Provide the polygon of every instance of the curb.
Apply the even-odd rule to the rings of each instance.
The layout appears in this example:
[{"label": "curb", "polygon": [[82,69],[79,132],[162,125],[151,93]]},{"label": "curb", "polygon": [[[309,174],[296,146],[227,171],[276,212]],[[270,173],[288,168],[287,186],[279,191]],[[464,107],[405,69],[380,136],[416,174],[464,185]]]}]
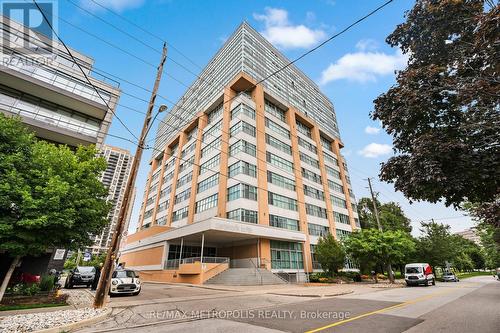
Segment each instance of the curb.
[{"label": "curb", "polygon": [[106,318],[112,311],[112,308],[107,308],[105,312],[97,316],[80,321],[64,325],[46,329],[34,331],[36,333],[58,333],[62,331],[67,331],[77,329],[87,325],[89,325],[102,320]]},{"label": "curb", "polygon": [[304,297],[318,298],[329,297],[340,296],[344,295],[351,294],[355,291],[353,290],[349,290],[351,291],[337,293],[329,294],[303,294],[283,293],[269,292],[265,294],[284,296]]}]

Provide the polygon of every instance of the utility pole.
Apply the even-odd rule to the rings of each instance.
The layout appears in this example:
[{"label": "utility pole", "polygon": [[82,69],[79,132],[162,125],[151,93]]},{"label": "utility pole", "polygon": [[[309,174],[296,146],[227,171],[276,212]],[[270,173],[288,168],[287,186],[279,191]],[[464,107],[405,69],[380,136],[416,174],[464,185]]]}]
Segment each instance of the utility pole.
[{"label": "utility pole", "polygon": [[367,178],[368,183],[370,192],[371,194],[373,206],[377,224],[379,231],[383,231],[380,223],[378,211],[375,197],[373,191],[371,182],[371,178]]},{"label": "utility pole", "polygon": [[[374,211],[379,232],[383,232],[383,229],[380,222],[377,206],[376,199],[374,195],[371,182],[371,178],[367,178],[368,183],[370,192],[371,194]],[[387,267],[389,279],[391,283],[394,283],[394,277],[392,271],[392,265],[388,262]]]},{"label": "utility pole", "polygon": [[[115,261],[119,249],[120,239],[122,234],[131,197],[135,183],[143,151],[147,133],[148,133],[158,89],[160,83],[167,52],[166,44],[164,42],[161,60],[157,69],[157,73],[154,85],[146,115],[134,158],[133,159],[129,178],[126,185],[123,200],[118,219],[112,239],[102,270],[94,301],[94,308],[101,308],[105,305],[105,301],[109,291]],[[160,108],[159,113],[163,110]]]}]

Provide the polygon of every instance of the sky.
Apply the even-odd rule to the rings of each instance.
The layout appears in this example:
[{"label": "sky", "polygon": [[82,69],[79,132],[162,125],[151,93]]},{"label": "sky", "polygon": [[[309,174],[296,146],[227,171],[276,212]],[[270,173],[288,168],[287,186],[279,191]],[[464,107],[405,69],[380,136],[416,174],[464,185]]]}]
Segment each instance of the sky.
[{"label": "sky", "polygon": [[[123,19],[97,5],[91,0],[60,0],[56,16],[59,34],[68,45],[94,59],[96,71],[105,72],[119,82],[122,93],[116,113],[127,125],[132,132],[140,134],[144,115],[133,110],[145,111],[150,94],[141,87],[151,90],[160,56],[163,38],[170,45],[164,74],[159,91],[161,97],[156,101],[171,107],[178,100],[212,57],[241,22],[246,20],[290,59],[297,57],[366,14],[384,2],[379,0],[360,1],[332,0],[300,1],[239,1],[131,0],[95,0],[118,13]],[[395,83],[395,70],[405,68],[406,56],[386,44],[385,39],[404,19],[404,13],[412,7],[414,1],[396,0],[382,10],[295,64],[318,85],[333,102],[336,112],[354,192],[358,199],[369,195],[366,178],[374,177],[374,188],[382,202],[397,201],[411,220],[416,236],[421,222],[433,218],[438,222],[449,224],[452,231],[461,231],[474,225],[464,213],[438,203],[417,202],[412,204],[391,186],[378,180],[380,164],[393,154],[391,137],[384,132],[379,123],[371,120],[368,115],[373,109],[373,100]],[[129,231],[135,230],[151,156],[151,149],[144,152],[137,182],[137,195]],[[115,118],[108,133],[134,139]],[[134,143],[108,136],[106,143],[135,151]],[[148,140],[154,140],[155,124]],[[147,33],[134,26],[132,22],[144,29]]]}]

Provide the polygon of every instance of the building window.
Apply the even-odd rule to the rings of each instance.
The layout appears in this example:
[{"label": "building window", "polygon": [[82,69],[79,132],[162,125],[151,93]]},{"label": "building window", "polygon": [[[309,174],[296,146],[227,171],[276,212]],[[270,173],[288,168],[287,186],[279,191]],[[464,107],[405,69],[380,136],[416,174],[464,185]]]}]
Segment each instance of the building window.
[{"label": "building window", "polygon": [[220,137],[219,136],[222,129],[222,120],[221,120],[205,131],[202,136],[202,142],[205,142],[214,138]]},{"label": "building window", "polygon": [[338,207],[343,208],[347,208],[347,205],[346,200],[339,198],[335,196],[330,196],[331,198],[332,205]]},{"label": "building window", "polygon": [[266,127],[270,129],[272,131],[280,135],[289,139],[290,139],[290,131],[285,128],[279,125],[266,117],[265,119],[265,123]]},{"label": "building window", "polygon": [[322,184],[322,181],[321,176],[315,173],[304,168],[302,168],[302,177],[311,181],[318,183],[318,184]]},{"label": "building window", "polygon": [[215,174],[203,180],[198,183],[197,193],[200,193],[208,189],[213,187],[219,183],[219,174]]},{"label": "building window", "polygon": [[335,212],[334,213],[334,218],[336,223],[341,223],[350,225],[350,221],[349,216],[341,213]]},{"label": "building window", "polygon": [[312,265],[313,269],[322,269],[321,266],[322,265],[318,262],[316,252],[315,254],[316,246],[317,245],[311,244],[310,245],[310,249]]},{"label": "building window", "polygon": [[287,178],[278,174],[274,173],[270,171],[267,171],[267,174],[268,182],[279,186],[289,190],[295,191],[295,182],[293,179]]},{"label": "building window", "polygon": [[266,133],[266,143],[275,148],[281,151],[290,155],[292,154],[292,151],[291,146],[281,141]]},{"label": "building window", "polygon": [[257,136],[256,135],[256,128],[252,125],[244,121],[239,121],[239,122],[232,126],[230,130],[230,136],[234,136],[240,132],[243,132],[253,137]]},{"label": "building window", "polygon": [[220,148],[221,143],[221,139],[220,137],[211,142],[201,150],[201,157],[203,157],[207,155],[211,152]]},{"label": "building window", "polygon": [[334,191],[339,193],[344,194],[344,190],[343,186],[333,181],[329,180],[328,179],[329,188]]},{"label": "building window", "polygon": [[189,199],[189,198],[191,194],[191,188],[188,188],[188,189],[180,193],[175,196],[174,204],[177,204],[186,200]]},{"label": "building window", "polygon": [[298,142],[299,146],[300,146],[316,154],[317,154],[317,147],[311,143],[304,139],[300,137],[298,137]]},{"label": "building window", "polygon": [[244,222],[257,224],[258,222],[258,215],[256,211],[249,210],[240,208],[229,212],[227,212],[227,218],[230,219]]},{"label": "building window", "polygon": [[308,223],[308,231],[309,235],[315,236],[319,236],[323,237],[328,235],[330,232],[330,230],[328,226],[318,225],[319,224]]},{"label": "building window", "polygon": [[228,169],[229,177],[233,177],[239,174],[245,174],[252,177],[256,178],[257,174],[257,170],[256,166],[247,162],[241,160],[231,165]]},{"label": "building window", "polygon": [[198,129],[198,127],[196,127],[194,128],[187,133],[187,139],[185,140],[190,141],[193,137],[193,136],[197,135]]},{"label": "building window", "polygon": [[306,185],[303,186],[304,192],[304,194],[310,197],[320,200],[324,200],[324,192],[320,190],[310,186]]},{"label": "building window", "polygon": [[220,154],[213,157],[207,161],[200,165],[200,169],[199,173],[200,175],[207,171],[212,170],[210,171],[215,171],[214,169],[219,165],[220,161]]},{"label": "building window", "polygon": [[287,171],[292,172],[294,171],[293,163],[276,155],[269,152],[266,152],[266,158],[267,162],[277,167]]},{"label": "building window", "polygon": [[306,163],[314,167],[319,169],[319,162],[313,158],[301,152],[300,153],[300,159],[301,161]]},{"label": "building window", "polygon": [[186,155],[195,150],[196,146],[196,142],[193,142],[187,147],[183,150],[182,150],[180,158],[183,159]]},{"label": "building window", "polygon": [[332,142],[331,141],[327,139],[322,136],[320,137],[321,141],[321,144],[323,148],[329,151],[333,152],[332,146]]},{"label": "building window", "polygon": [[240,183],[229,188],[228,189],[228,197],[227,201],[230,201],[235,200],[240,198],[244,198],[256,201],[257,199],[257,188],[254,186],[249,185]]},{"label": "building window", "polygon": [[218,203],[218,193],[215,194],[210,196],[206,198],[200,200],[196,202],[196,210],[195,208],[196,213],[199,213],[209,209],[212,208],[216,207]]},{"label": "building window", "polygon": [[247,116],[252,119],[256,119],[256,115],[255,110],[246,105],[247,104],[240,103],[239,105],[234,108],[233,109],[231,112],[231,119],[233,119],[239,115],[242,114]]},{"label": "building window", "polygon": [[158,205],[157,212],[161,212],[167,209],[169,205],[169,200],[168,200],[164,202],[163,202]]},{"label": "building window", "polygon": [[296,123],[297,127],[297,131],[310,138],[312,138],[311,131],[311,129],[307,126],[301,123],[301,122],[297,120]]},{"label": "building window", "polygon": [[282,122],[286,122],[286,115],[285,111],[279,108],[279,107],[272,103],[267,100],[265,100],[265,111],[270,114],[281,120]]},{"label": "building window", "polygon": [[340,172],[326,165],[325,165],[327,173],[332,176],[336,178],[336,179],[340,179]]},{"label": "building window", "polygon": [[153,214],[154,209],[153,208],[149,210],[144,213],[144,215],[143,219],[146,219],[152,216]]},{"label": "building window", "polygon": [[174,172],[175,171],[172,171],[168,173],[169,174],[164,175],[163,179],[163,183],[165,183],[169,181],[173,178]]},{"label": "building window", "polygon": [[157,196],[155,195],[151,197],[152,198],[147,199],[146,204],[146,206],[148,206],[153,203],[155,202]]},{"label": "building window", "polygon": [[269,220],[270,226],[285,229],[298,231],[299,229],[299,221],[294,219],[287,218],[275,215],[269,215]]},{"label": "building window", "polygon": [[168,217],[164,216],[162,217],[161,217],[157,219],[156,220],[156,225],[166,225],[167,223],[167,218]]},{"label": "building window", "polygon": [[339,165],[339,161],[334,157],[329,155],[329,154],[324,153],[323,156],[325,159],[325,161],[329,162],[335,165]]},{"label": "building window", "polygon": [[223,109],[223,103],[222,103],[218,105],[218,106],[208,113],[208,124],[212,123],[213,121],[221,115],[222,115]]},{"label": "building window", "polygon": [[182,219],[187,217],[188,216],[189,206],[186,206],[174,212],[173,211],[172,221],[174,222]]},{"label": "building window", "polygon": [[337,227],[336,231],[337,239],[341,241],[350,235],[351,233],[350,231],[339,229]]},{"label": "building window", "polygon": [[164,197],[171,192],[171,185],[168,186],[164,189],[160,191],[160,198],[163,198]]},{"label": "building window", "polygon": [[302,243],[297,243],[280,241],[270,240],[271,256],[271,269],[303,269],[303,260]]},{"label": "building window", "polygon": [[305,205],[306,207],[306,213],[309,215],[318,217],[326,219],[327,217],[327,213],[326,209],[318,206],[306,203]]},{"label": "building window", "polygon": [[181,164],[180,163],[179,169],[179,173],[180,173],[187,169],[193,165],[195,156],[193,155],[187,160],[185,160],[185,162]]},{"label": "building window", "polygon": [[177,188],[178,188],[184,185],[190,183],[192,179],[192,172],[189,172],[189,173],[180,178],[177,182]]},{"label": "building window", "polygon": [[256,146],[244,140],[240,140],[230,146],[229,155],[232,156],[236,155],[240,152],[244,152],[250,155],[255,157],[256,155]]},{"label": "building window", "polygon": [[269,205],[273,205],[282,208],[290,210],[297,211],[297,200],[284,196],[270,192],[268,192],[268,201]]}]

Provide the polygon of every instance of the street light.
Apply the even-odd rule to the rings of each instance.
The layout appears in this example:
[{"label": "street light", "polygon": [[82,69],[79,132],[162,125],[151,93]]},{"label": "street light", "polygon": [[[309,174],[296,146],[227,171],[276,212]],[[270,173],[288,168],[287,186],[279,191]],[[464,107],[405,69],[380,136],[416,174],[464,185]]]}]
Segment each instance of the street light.
[{"label": "street light", "polygon": [[159,106],[158,110],[153,119],[150,123],[150,124],[145,134],[145,138],[147,136],[155,121],[159,114],[167,110],[168,108],[169,107],[163,104]]}]

